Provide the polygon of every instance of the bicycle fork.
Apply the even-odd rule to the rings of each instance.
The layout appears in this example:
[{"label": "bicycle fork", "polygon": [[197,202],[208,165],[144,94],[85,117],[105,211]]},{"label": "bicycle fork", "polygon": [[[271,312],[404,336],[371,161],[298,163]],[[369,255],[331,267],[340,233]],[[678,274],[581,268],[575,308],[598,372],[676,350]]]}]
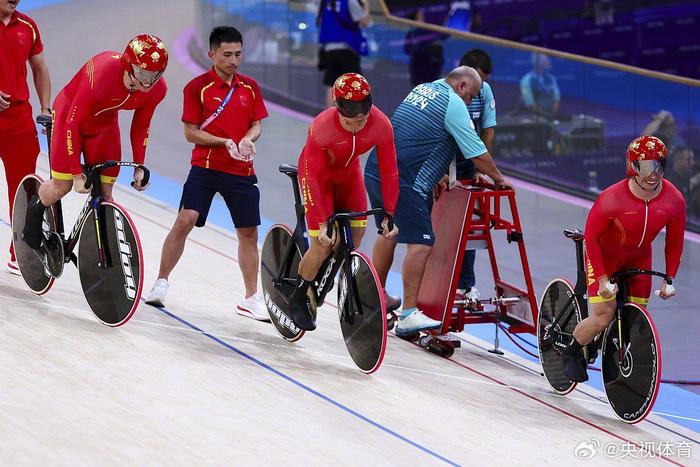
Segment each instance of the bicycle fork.
[{"label": "bicycle fork", "polygon": [[[345,272],[347,289],[346,293],[346,297],[350,297],[354,300],[357,309],[356,313],[361,315],[365,314],[364,313],[355,275],[353,273],[353,264],[351,252],[354,247],[350,227],[345,223],[341,223],[340,227],[343,231],[345,245],[340,245],[344,247],[344,262],[343,267]],[[342,312],[343,312],[345,321],[350,324],[353,324],[355,318],[352,305],[348,303],[346,298]]]},{"label": "bicycle fork", "polygon": [[98,254],[98,267],[103,268],[108,268],[107,257],[104,246],[104,242],[103,235],[102,226],[99,219],[99,209],[101,202],[101,197],[97,197],[92,200],[92,210],[94,219],[96,235],[96,239]]}]

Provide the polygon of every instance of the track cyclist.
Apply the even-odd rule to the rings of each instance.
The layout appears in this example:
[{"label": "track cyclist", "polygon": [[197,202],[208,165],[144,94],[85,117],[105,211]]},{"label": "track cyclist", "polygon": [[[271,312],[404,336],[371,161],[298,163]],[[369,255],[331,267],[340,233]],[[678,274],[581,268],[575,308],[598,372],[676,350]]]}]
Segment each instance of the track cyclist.
[{"label": "track cyclist", "polygon": [[[572,382],[582,382],[588,379],[585,362],[581,349],[608,326],[615,314],[617,285],[609,283],[609,276],[618,271],[631,268],[651,269],[653,241],[662,229],[666,228],[665,258],[667,275],[674,279],[679,267],[682,253],[686,218],[685,211],[685,201],[678,189],[663,177],[668,154],[668,150],[660,139],[652,136],[641,136],[632,141],[627,149],[627,178],[609,187],[601,193],[591,209],[586,222],[585,233],[586,270],[589,307],[590,315],[576,326],[572,343],[561,352],[565,374]],[[628,301],[646,305],[651,291],[651,275],[637,275],[627,280]],[[674,288],[663,279],[658,295],[665,300],[676,294]]]},{"label": "track cyclist", "polygon": [[[122,54],[110,51],[100,53],[91,58],[78,72],[56,98],[53,110],[53,132],[50,151],[51,179],[42,183],[38,197],[34,197],[29,204],[23,238],[32,249],[40,249],[42,241],[42,222],[44,210],[69,193],[72,187],[77,193],[89,193],[85,186],[86,179],[82,172],[80,154],[84,154],[85,164],[92,165],[108,160],[121,161],[120,135],[118,121],[118,110],[135,110],[131,126],[131,143],[134,162],[143,165],[151,120],[157,105],[165,98],[167,86],[162,76],[168,64],[168,53],[164,44],[158,37],[142,33],[131,40]],[[104,171],[101,176],[103,196],[108,202],[112,199],[113,185],[118,175],[119,167],[113,167]],[[142,192],[146,187],[141,185],[143,170],[135,167],[133,188]]]},{"label": "track cyclist", "polygon": [[[330,239],[326,233],[326,223],[330,216],[341,211],[367,211],[367,199],[359,156],[376,146],[378,155],[382,188],[382,196],[386,210],[393,215],[398,197],[398,176],[392,126],[387,116],[373,105],[370,85],[362,75],[355,73],[342,74],[335,82],[332,91],[335,106],[325,110],[316,117],[309,128],[306,142],[299,159],[299,177],[306,210],[307,226],[310,238],[310,247],[301,260],[297,285],[290,302],[289,316],[298,328],[311,331],[316,328],[307,296],[307,291],[323,263],[329,256],[336,241],[336,233]],[[366,218],[350,221],[354,247],[359,246],[367,224]],[[383,220],[383,235],[387,238],[394,238],[398,233],[398,227],[388,230],[388,218]]]}]

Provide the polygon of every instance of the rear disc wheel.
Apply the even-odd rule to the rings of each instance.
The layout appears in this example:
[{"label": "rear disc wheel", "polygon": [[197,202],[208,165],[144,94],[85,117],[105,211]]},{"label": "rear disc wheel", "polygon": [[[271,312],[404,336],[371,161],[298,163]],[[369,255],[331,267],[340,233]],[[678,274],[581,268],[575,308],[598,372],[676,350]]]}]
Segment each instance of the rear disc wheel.
[{"label": "rear disc wheel", "polygon": [[[291,230],[286,225],[276,224],[271,227],[264,238],[261,254],[261,265],[260,270],[264,301],[269,312],[272,325],[281,337],[290,342],[298,341],[304,335],[305,331],[298,328],[288,316],[289,302],[294,291],[298,274],[298,266],[302,256],[299,247],[294,240]],[[278,275],[284,262],[284,267],[280,278]]]},{"label": "rear disc wheel", "polygon": [[[45,257],[43,261],[41,257],[46,255],[44,251],[36,251],[29,247],[22,237],[22,232],[25,227],[27,208],[33,196],[38,196],[39,188],[43,181],[38,175],[31,174],[24,177],[17,189],[13,203],[12,238],[18,267],[25,282],[29,288],[34,294],[41,295],[49,291],[55,280],[55,272],[62,272],[62,266],[54,261],[47,261]],[[60,236],[56,233],[57,227],[55,208],[51,206],[45,210],[43,223],[44,237],[51,238],[52,244],[57,239],[62,244]]]},{"label": "rear disc wheel", "polygon": [[[543,295],[540,303],[537,328],[538,332],[538,347],[542,369],[549,384],[556,393],[563,395],[567,394],[573,390],[577,383],[571,381],[565,376],[560,349],[569,344],[574,329],[581,319],[581,313],[578,300],[575,296],[573,288],[569,282],[561,278],[557,278],[550,282]],[[566,314],[558,322],[555,330],[551,328],[558,315],[562,312]],[[568,307],[564,308],[568,301]]]}]

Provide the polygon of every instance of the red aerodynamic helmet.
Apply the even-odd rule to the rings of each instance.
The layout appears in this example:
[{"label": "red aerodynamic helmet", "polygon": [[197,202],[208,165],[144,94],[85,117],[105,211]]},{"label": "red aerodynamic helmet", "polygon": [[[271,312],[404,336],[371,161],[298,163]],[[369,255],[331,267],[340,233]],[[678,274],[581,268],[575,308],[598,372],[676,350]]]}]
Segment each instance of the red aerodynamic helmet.
[{"label": "red aerodynamic helmet", "polygon": [[345,73],[336,80],[333,86],[333,97],[340,113],[347,118],[353,118],[360,114],[367,115],[372,107],[372,103],[371,88],[367,80],[361,75],[357,73]]},{"label": "red aerodynamic helmet", "polygon": [[156,82],[166,69],[168,61],[168,53],[164,44],[158,37],[148,34],[142,34],[131,39],[121,57],[125,70],[136,77],[140,81],[145,84],[152,84]]},{"label": "red aerodynamic helmet", "polygon": [[651,172],[663,173],[668,155],[668,150],[663,142],[657,137],[644,135],[635,139],[628,145],[626,158],[628,166],[628,177],[636,174],[646,176]]}]

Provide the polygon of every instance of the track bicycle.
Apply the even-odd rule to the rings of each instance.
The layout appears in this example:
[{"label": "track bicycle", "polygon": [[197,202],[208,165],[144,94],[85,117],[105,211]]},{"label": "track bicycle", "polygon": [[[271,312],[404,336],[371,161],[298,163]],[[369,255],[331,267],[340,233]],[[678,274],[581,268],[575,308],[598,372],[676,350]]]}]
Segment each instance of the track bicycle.
[{"label": "track bicycle", "polygon": [[[38,251],[30,248],[22,238],[28,204],[36,196],[43,179],[35,174],[27,175],[21,182],[15,195],[12,228],[14,245],[19,269],[25,282],[32,292],[38,295],[47,293],[56,279],[62,275],[65,264],[71,262],[77,267],[83,292],[92,311],[103,324],[114,327],[122,325],[130,319],[139,303],[143,282],[143,254],[136,227],[125,209],[115,202],[103,200],[100,176],[102,170],[117,166],[129,166],[144,170],[143,187],[147,184],[150,177],[150,171],[141,164],[117,161],[106,161],[87,168],[85,186],[90,192],[68,237],[64,233],[62,206],[60,199],[44,212],[42,245]],[[46,127],[50,143],[52,118],[40,116],[36,122]]]},{"label": "track bicycle", "polygon": [[[338,239],[334,252],[325,260],[309,289],[308,295],[315,318],[316,309],[323,304],[328,293],[332,290],[336,274],[340,271],[338,282],[338,311],[341,328],[347,349],[351,357],[360,370],[366,373],[372,373],[380,367],[385,352],[387,335],[387,312],[384,292],[376,272],[369,258],[363,253],[354,249],[350,227],[350,220],[363,216],[376,215],[386,216],[389,220],[389,228],[393,228],[393,219],[384,209],[374,209],[364,212],[337,213],[327,222],[329,238],[336,223],[338,230]],[[289,164],[281,164],[279,170],[291,179],[294,194],[296,221],[294,231],[282,224],[273,225],[265,236],[261,256],[261,276],[264,299],[269,312],[272,324],[281,337],[292,343],[302,338],[305,332],[294,325],[286,312],[297,282],[299,262],[309,247],[302,201],[298,181],[297,167]]]},{"label": "track bicycle", "polygon": [[[602,354],[602,379],[609,404],[619,419],[630,424],[640,422],[650,413],[657,396],[661,379],[662,358],[659,335],[651,316],[643,305],[627,301],[626,280],[635,275],[642,274],[663,277],[670,286],[672,282],[670,277],[660,272],[638,269],[629,269],[617,272],[610,277],[610,282],[619,284],[616,299],[616,315],[605,331],[596,336],[591,343],[583,347],[583,356],[588,364],[594,363],[600,350]],[[572,391],[577,383],[571,381],[565,376],[560,352],[572,342],[574,327],[589,315],[586,292],[586,275],[584,267],[583,234],[580,230],[564,230],[564,235],[574,241],[577,261],[577,281],[574,287],[564,278],[557,278],[551,281],[545,290],[540,305],[538,323],[538,344],[540,359],[545,377],[555,392],[564,395]]]}]

